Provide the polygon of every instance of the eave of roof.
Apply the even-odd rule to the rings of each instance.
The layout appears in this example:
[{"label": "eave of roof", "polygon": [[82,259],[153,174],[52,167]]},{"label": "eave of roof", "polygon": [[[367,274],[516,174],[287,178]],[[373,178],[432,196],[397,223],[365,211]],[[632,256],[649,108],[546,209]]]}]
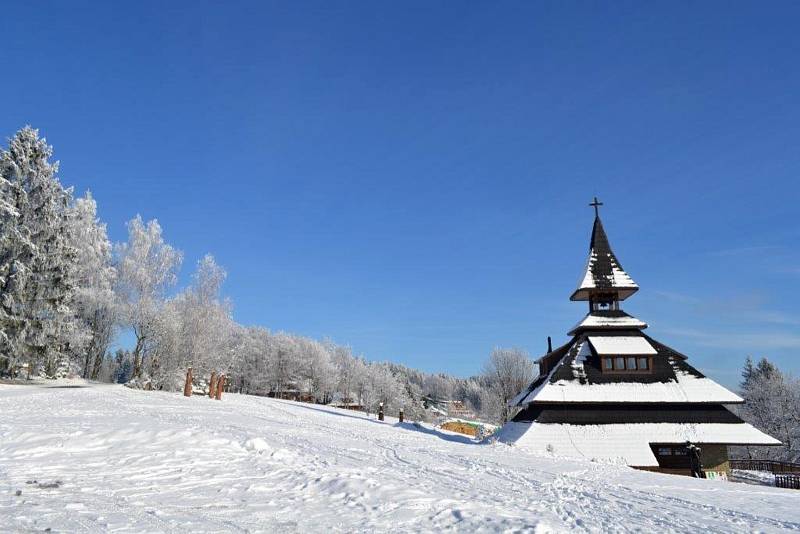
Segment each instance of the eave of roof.
[{"label": "eave of roof", "polygon": [[593,311],[588,314],[567,333],[572,337],[581,331],[588,330],[601,330],[634,329],[644,329],[648,327],[648,324],[620,310],[611,310],[607,311]]},{"label": "eave of roof", "polygon": [[629,465],[658,467],[658,463],[650,447],[650,443],[684,443],[741,445],[780,445],[779,441],[767,435],[746,423],[641,423],[588,425],[531,423],[527,422],[509,422],[501,428],[497,435],[499,441],[513,444],[523,450],[572,457],[604,459],[620,459]]}]

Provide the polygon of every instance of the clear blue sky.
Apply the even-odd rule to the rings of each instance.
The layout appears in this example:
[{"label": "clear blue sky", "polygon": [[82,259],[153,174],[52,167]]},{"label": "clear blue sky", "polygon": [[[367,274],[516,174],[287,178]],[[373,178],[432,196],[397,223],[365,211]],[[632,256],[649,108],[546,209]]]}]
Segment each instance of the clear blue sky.
[{"label": "clear blue sky", "polygon": [[37,127],[55,147],[65,183],[92,190],[114,241],[125,238],[125,221],[138,214],[161,221],[167,240],[185,252],[184,283],[201,255],[211,251],[230,273],[224,290],[234,301],[237,321],[348,343],[371,359],[390,359],[431,371],[472,375],[493,346],[519,346],[538,356],[548,334],[561,344],[567,331],[585,312],[585,305],[567,301],[585,263],[592,215],[587,204],[595,193],[604,201],[603,218],[615,252],[642,289],[624,308],[650,323],[649,333],[689,355],[692,363],[728,385],[735,384],[745,355],[767,356],[794,372],[800,371],[800,290],[800,69],[800,5],[796,2],[508,2],[498,3],[418,2],[20,2],[4,4],[0,134],[6,138],[25,123]]}]

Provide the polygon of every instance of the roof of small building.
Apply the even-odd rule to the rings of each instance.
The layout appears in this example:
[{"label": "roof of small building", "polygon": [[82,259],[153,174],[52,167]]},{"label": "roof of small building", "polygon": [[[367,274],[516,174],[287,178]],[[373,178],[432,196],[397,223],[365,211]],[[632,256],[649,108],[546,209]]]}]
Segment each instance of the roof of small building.
[{"label": "roof of small building", "polygon": [[590,245],[590,252],[584,273],[570,299],[574,301],[589,300],[592,294],[608,291],[614,291],[618,296],[619,300],[623,300],[637,291],[639,287],[623,268],[611,249],[608,239],[599,216],[595,216]]}]

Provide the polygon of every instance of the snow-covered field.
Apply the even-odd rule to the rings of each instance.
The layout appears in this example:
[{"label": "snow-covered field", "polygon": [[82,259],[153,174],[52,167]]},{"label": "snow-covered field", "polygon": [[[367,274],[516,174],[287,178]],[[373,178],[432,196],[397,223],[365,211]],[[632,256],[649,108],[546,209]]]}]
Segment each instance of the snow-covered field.
[{"label": "snow-covered field", "polygon": [[505,445],[478,445],[465,437],[407,425],[371,420],[360,414],[311,405],[229,394],[220,402],[201,397],[185,398],[177,394],[136,391],[119,386],[55,387],[0,385],[0,531],[143,532],[427,531],[449,529],[464,531],[663,531],[710,532],[800,530],[800,491],[645,473],[618,466],[532,455]]}]

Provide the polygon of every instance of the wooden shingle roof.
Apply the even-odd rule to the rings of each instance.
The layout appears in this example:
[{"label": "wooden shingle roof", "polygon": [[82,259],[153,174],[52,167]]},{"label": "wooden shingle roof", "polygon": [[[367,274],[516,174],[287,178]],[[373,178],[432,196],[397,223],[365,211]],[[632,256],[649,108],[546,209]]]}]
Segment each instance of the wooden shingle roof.
[{"label": "wooden shingle roof", "polygon": [[624,300],[638,290],[638,286],[623,268],[611,249],[608,239],[599,216],[595,216],[590,245],[589,256],[585,270],[577,288],[571,296],[569,300],[578,301],[590,300],[593,295],[604,293],[616,293],[619,300]]}]

